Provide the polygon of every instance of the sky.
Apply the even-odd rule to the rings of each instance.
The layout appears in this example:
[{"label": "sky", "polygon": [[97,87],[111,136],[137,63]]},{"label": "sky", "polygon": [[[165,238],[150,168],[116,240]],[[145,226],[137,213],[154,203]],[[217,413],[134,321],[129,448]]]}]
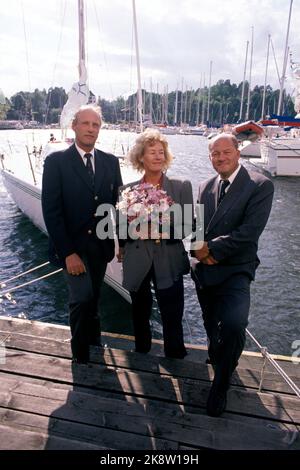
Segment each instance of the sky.
[{"label": "sky", "polygon": [[[250,41],[246,79],[249,78],[252,25],[254,33],[252,76],[251,85],[264,85],[268,35],[270,33],[280,76],[282,72],[285,42],[290,4],[289,0],[136,0],[137,23],[140,54],[142,88],[149,90],[151,81],[153,91],[175,90],[177,86],[190,89],[209,84],[210,63],[212,62],[211,85],[220,80],[230,79],[231,83],[240,83],[243,79],[247,40]],[[69,91],[72,85],[78,78],[78,37],[77,0],[0,0],[0,88],[8,98],[20,90],[29,91],[57,86]],[[126,96],[137,89],[136,59],[133,38],[132,0],[86,0],[86,23],[87,63],[90,89],[97,95],[110,100],[120,96]],[[289,45],[293,60],[300,63],[300,0],[294,0],[293,4],[289,40]],[[274,88],[280,88],[272,48],[270,52],[267,83]],[[292,89],[289,73],[286,87]]]}]

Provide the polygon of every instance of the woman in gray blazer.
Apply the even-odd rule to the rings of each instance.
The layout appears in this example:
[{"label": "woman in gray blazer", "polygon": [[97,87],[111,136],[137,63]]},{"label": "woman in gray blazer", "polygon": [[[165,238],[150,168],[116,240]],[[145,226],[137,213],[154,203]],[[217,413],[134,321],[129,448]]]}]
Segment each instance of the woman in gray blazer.
[{"label": "woman in gray blazer", "polygon": [[192,232],[193,208],[193,200],[192,189],[190,181],[167,177],[165,173],[173,158],[168,148],[168,141],[156,130],[148,129],[138,137],[135,144],[129,153],[129,158],[134,168],[144,173],[142,179],[120,188],[121,200],[123,191],[136,185],[144,183],[153,185],[155,189],[165,191],[169,197],[170,211],[168,230],[163,229],[151,231],[153,227],[147,223],[147,229],[143,231],[137,228],[133,237],[127,217],[126,235],[124,240],[120,235],[120,223],[117,225],[120,249],[118,257],[123,264],[123,286],[130,291],[132,302],[132,312],[136,352],[148,353],[151,348],[151,331],[149,322],[152,310],[151,280],[153,283],[161,316],[163,329],[164,349],[166,357],[184,358],[187,353],[184,344],[182,322],[184,307],[183,275],[188,273],[190,269],[189,259],[182,240]]}]

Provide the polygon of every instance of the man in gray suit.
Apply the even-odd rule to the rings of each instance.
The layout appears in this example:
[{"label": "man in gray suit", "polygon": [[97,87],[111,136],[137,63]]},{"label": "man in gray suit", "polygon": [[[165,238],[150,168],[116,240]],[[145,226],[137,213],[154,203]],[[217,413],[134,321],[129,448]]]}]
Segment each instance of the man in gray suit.
[{"label": "man in gray suit", "polygon": [[272,182],[261,174],[248,171],[239,164],[240,153],[238,149],[238,141],[233,135],[223,133],[212,139],[209,144],[209,157],[218,175],[202,183],[199,188],[198,204],[204,204],[204,243],[195,242],[192,253],[199,262],[192,268],[192,276],[195,282],[198,297],[201,307],[209,344],[208,348],[209,362],[213,365],[215,373],[207,404],[207,415],[219,417],[226,407],[226,396],[232,374],[237,365],[245,343],[245,330],[247,326],[250,303],[250,284],[254,277],[259,261],[257,256],[258,240],[267,222],[271,209],[274,188]]}]

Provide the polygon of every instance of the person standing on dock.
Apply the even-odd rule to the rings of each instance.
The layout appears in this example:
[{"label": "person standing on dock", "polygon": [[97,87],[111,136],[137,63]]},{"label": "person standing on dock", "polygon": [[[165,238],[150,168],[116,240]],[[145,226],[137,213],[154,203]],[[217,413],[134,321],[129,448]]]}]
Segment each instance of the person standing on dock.
[{"label": "person standing on dock", "polygon": [[260,264],[257,256],[258,240],[266,225],[271,209],[274,190],[273,183],[266,177],[258,173],[249,171],[238,163],[240,155],[237,138],[230,134],[223,133],[213,138],[209,143],[209,158],[218,175],[203,182],[199,188],[198,203],[204,205],[204,243],[195,242],[191,253],[199,262],[192,264],[192,278],[194,279],[208,339],[208,350],[209,358],[207,362],[212,364],[215,372],[214,378],[207,402],[207,414],[211,416],[220,416],[226,407],[226,398],[231,376],[237,365],[245,343],[245,330],[247,326],[250,303],[250,284],[254,279],[256,267]]},{"label": "person standing on dock", "polygon": [[43,214],[50,241],[49,249],[51,262],[63,267],[69,290],[69,304],[72,354],[74,362],[85,363],[89,360],[89,345],[101,346],[101,336],[99,312],[99,304],[100,292],[107,265],[114,258],[114,238],[99,239],[96,234],[96,228],[100,218],[96,213],[99,204],[117,204],[118,188],[122,183],[118,158],[95,148],[102,121],[100,108],[90,105],[85,105],[78,110],[73,119],[72,128],[75,133],[75,143],[66,150],[52,153],[45,159],[42,189],[42,202]]},{"label": "person standing on dock", "polygon": [[[120,251],[118,260],[123,262],[123,286],[130,291],[132,302],[132,313],[135,341],[135,351],[146,354],[150,351],[152,338],[150,324],[153,300],[151,288],[152,281],[162,319],[165,357],[184,358],[187,353],[184,343],[182,321],[184,309],[183,275],[189,273],[190,267],[188,256],[183,244],[182,239],[188,236],[192,230],[193,218],[193,202],[192,187],[190,181],[167,177],[165,172],[170,165],[172,159],[167,140],[156,130],[148,129],[139,136],[129,154],[129,158],[134,168],[143,173],[142,179],[124,187],[120,188],[121,200],[122,194],[129,195],[128,201],[136,200],[140,202],[133,207],[143,207],[148,214],[155,214],[155,204],[161,210],[163,204],[172,210],[177,203],[179,217],[175,220],[170,217],[169,232],[162,232],[163,228],[158,224],[155,230],[154,217],[150,222],[147,216],[144,226],[138,229],[135,237],[131,236],[130,231],[127,226],[127,217],[124,223],[127,235],[127,239],[119,239]],[[152,205],[151,198],[158,201]]]}]

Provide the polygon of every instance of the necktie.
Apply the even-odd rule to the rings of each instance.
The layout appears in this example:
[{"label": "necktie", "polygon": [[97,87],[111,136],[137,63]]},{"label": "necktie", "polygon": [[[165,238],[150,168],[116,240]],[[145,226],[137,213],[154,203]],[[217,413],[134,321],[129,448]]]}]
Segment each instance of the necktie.
[{"label": "necktie", "polygon": [[218,200],[218,205],[220,204],[226,193],[225,191],[226,189],[230,184],[229,180],[221,180],[220,183],[220,190]]},{"label": "necktie", "polygon": [[88,175],[93,186],[94,186],[94,172],[91,160],[92,156],[92,154],[88,153],[84,155],[84,157],[86,160],[86,167]]}]

